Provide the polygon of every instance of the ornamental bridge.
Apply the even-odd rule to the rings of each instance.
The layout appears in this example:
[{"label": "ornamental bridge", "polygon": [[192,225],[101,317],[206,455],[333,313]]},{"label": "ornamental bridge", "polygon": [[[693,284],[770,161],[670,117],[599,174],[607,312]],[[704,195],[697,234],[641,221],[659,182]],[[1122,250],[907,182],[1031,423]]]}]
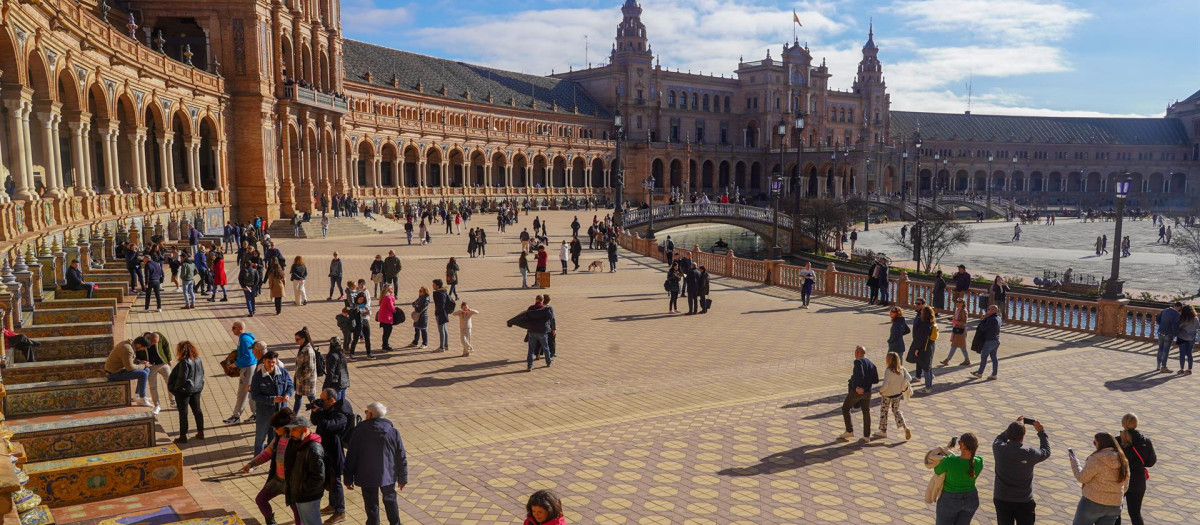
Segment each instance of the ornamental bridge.
[{"label": "ornamental bridge", "polygon": [[[762,237],[768,246],[773,245],[775,211],[769,209],[737,204],[705,203],[687,203],[689,204],[659,205],[653,207],[626,211],[621,218],[625,228],[644,236],[650,228],[650,217],[652,212],[654,230],[658,231],[674,227],[702,223],[726,224],[739,227],[753,232]],[[793,235],[793,218],[785,213],[778,213],[778,224],[779,244],[785,253],[790,252]]]},{"label": "ornamental bridge", "polygon": [[861,196],[868,206],[903,220],[915,220],[918,206],[923,214],[953,215],[958,208],[966,208],[974,212],[983,213],[990,217],[1004,217],[1006,213],[1020,214],[1026,212],[1027,208],[1007,199],[993,199],[990,209],[985,199],[975,196],[949,194],[939,195],[936,199],[929,197],[903,199],[899,196],[891,195],[868,194]]}]

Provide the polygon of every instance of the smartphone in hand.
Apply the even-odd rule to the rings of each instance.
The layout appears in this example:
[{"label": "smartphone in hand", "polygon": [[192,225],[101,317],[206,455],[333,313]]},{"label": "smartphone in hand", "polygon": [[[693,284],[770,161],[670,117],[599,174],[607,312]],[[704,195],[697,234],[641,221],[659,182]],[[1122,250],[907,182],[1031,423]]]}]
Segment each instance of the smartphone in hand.
[{"label": "smartphone in hand", "polygon": [[1033,425],[1035,422],[1035,420],[1031,418],[1024,418],[1023,420],[1023,424],[1028,425]]}]

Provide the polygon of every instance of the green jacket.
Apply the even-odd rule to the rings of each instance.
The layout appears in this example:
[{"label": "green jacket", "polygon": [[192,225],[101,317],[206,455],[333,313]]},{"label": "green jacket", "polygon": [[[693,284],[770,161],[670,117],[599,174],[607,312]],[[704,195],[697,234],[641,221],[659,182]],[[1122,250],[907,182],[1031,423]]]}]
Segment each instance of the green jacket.
[{"label": "green jacket", "polygon": [[180,264],[180,279],[185,283],[193,281],[197,273],[197,268],[194,262],[186,260]]},{"label": "green jacket", "polygon": [[153,348],[153,349],[164,364],[170,364],[172,355],[170,342],[162,332],[156,332],[158,336],[159,340],[158,346]]}]

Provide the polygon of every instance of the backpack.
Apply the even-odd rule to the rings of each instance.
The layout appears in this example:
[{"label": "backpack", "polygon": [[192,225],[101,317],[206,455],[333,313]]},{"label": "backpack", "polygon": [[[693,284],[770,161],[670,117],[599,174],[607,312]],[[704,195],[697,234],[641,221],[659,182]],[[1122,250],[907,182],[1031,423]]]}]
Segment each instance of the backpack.
[{"label": "backpack", "polygon": [[318,347],[314,345],[313,347],[314,357],[314,365],[316,369],[316,375],[320,377],[324,376],[326,372],[326,363],[325,356],[320,351]]},{"label": "backpack", "polygon": [[364,420],[361,414],[356,414],[348,420],[347,425],[340,437],[342,446],[344,449],[348,449],[353,432],[358,424],[359,424]]},{"label": "backpack", "polygon": [[939,334],[939,329],[937,324],[933,324],[930,332],[929,341],[937,341]]},{"label": "backpack", "polygon": [[457,303],[453,300],[452,300],[447,296],[444,303],[445,311],[450,314],[456,311]]}]

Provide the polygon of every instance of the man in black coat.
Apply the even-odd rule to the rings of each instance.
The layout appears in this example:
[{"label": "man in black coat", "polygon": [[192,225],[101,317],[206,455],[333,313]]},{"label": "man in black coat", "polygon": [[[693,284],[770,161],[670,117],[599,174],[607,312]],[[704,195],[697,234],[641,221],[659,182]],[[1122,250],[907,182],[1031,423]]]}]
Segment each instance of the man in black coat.
[{"label": "man in black coat", "polygon": [[155,260],[150,255],[144,255],[142,266],[144,273],[146,298],[145,301],[145,310],[149,312],[150,306],[150,296],[152,292],[156,300],[156,307],[158,312],[162,312],[161,291],[161,284],[164,278],[164,275],[161,263]]},{"label": "man in black coat", "polygon": [[573,237],[569,247],[571,262],[574,264],[573,271],[579,271],[579,260],[581,255],[582,249],[581,243],[577,237]]},{"label": "man in black coat", "polygon": [[321,523],[320,505],[325,489],[325,466],[324,449],[320,435],[312,432],[309,417],[299,415],[294,422],[286,426],[291,437],[285,454],[285,503],[295,507],[300,518],[301,525],[316,525]]},{"label": "man in black coat", "polygon": [[527,362],[527,371],[532,371],[535,356],[544,354],[547,367],[551,366],[553,356],[550,354],[547,334],[552,331],[555,323],[553,310],[545,305],[542,296],[538,295],[535,299],[535,303],[526,310],[515,316],[507,321],[507,327],[517,326],[527,331],[526,338],[528,343]]},{"label": "man in black coat", "polygon": [[699,266],[698,270],[700,275],[698,284],[697,285],[698,289],[697,292],[701,309],[699,313],[706,314],[709,308],[707,296],[709,295],[709,275],[704,266]]},{"label": "man in black coat", "polygon": [[77,258],[71,261],[66,273],[66,283],[62,288],[66,290],[82,290],[86,292],[86,297],[90,299],[93,295],[94,288],[92,284],[85,282],[83,275],[80,269],[80,263]]},{"label": "man in black coat", "polygon": [[354,416],[349,400],[338,398],[338,392],[332,388],[326,388],[321,392],[320,397],[314,404],[311,419],[316,428],[316,433],[320,436],[324,454],[326,488],[329,492],[329,507],[333,515],[323,523],[329,525],[342,522],[346,520],[344,489],[342,478],[345,458],[343,450],[343,438],[347,433]]},{"label": "man in black coat", "polygon": [[690,258],[685,255],[680,257],[676,262],[679,273],[683,280],[683,287],[681,291],[681,295],[687,296],[688,286],[687,277],[693,268],[693,264]]},{"label": "man in black coat", "polygon": [[695,314],[700,310],[699,303],[699,297],[701,277],[700,271],[695,268],[690,268],[683,275],[685,276],[684,281],[685,292],[688,302],[688,311],[686,315],[691,315]]}]

